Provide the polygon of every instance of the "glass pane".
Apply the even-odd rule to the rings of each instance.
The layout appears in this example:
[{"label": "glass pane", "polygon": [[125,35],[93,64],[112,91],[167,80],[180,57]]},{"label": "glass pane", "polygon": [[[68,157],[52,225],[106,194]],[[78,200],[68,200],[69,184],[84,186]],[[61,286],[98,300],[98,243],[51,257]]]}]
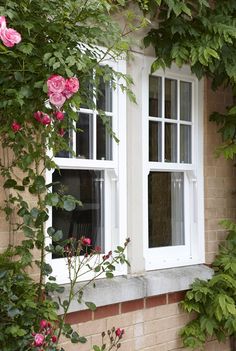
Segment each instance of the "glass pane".
[{"label": "glass pane", "polygon": [[[64,139],[69,149],[72,149],[72,137],[70,137],[70,134],[72,134],[72,132],[68,130],[67,130],[63,136]],[[71,153],[67,150],[63,150],[59,152],[54,156],[64,158],[69,158],[71,157]]]},{"label": "glass pane", "polygon": [[80,108],[92,109],[94,104],[93,99],[93,77],[91,76],[87,76],[80,80],[80,95],[82,102],[81,100]]},{"label": "glass pane", "polygon": [[165,79],[165,118],[176,119],[177,119],[177,81],[172,79]]},{"label": "glass pane", "polygon": [[185,82],[181,81],[180,84],[180,118],[181,120],[190,121],[192,120],[192,84],[188,82]]},{"label": "glass pane", "polygon": [[177,126],[176,124],[166,123],[165,124],[165,162],[177,162]]},{"label": "glass pane", "polygon": [[60,185],[56,184],[53,187],[53,191],[72,195],[78,199],[83,203],[83,207],[77,205],[76,209],[70,212],[60,209],[53,208],[52,213],[52,225],[55,229],[59,229],[63,231],[63,240],[65,240],[72,237],[78,239],[83,236],[91,238],[92,242],[92,247],[99,246],[104,250],[104,175],[103,171],[85,170],[59,170],[61,171],[55,170],[53,174],[53,182],[60,182]]},{"label": "glass pane", "polygon": [[111,118],[107,117],[107,125],[105,126],[100,116],[97,116],[97,159],[102,160],[112,160],[112,137],[110,133],[109,134],[109,129],[111,132],[112,125]]},{"label": "glass pane", "polygon": [[88,114],[84,114],[80,113],[79,115],[79,119],[76,125],[76,128],[81,129],[81,131],[77,131],[76,136],[76,156],[79,158],[83,158],[90,159],[93,157],[92,152],[93,129],[93,116]]},{"label": "glass pane", "polygon": [[180,162],[183,163],[191,163],[191,144],[192,146],[191,137],[191,126],[185,125],[180,125]]},{"label": "glass pane", "polygon": [[161,161],[162,155],[161,157],[162,151],[162,135],[161,124],[160,122],[156,122],[150,121],[149,124],[149,160],[152,161],[156,161],[161,162]]},{"label": "glass pane", "polygon": [[184,174],[179,172],[151,172],[148,177],[148,190],[149,232],[149,248],[171,246],[184,245],[185,240],[184,237]]},{"label": "glass pane", "polygon": [[97,108],[98,109],[108,112],[112,112],[112,89],[111,82],[104,82],[102,78],[101,77],[100,82],[98,87]]},{"label": "glass pane", "polygon": [[156,117],[162,117],[162,81],[161,77],[149,76],[149,116]]}]

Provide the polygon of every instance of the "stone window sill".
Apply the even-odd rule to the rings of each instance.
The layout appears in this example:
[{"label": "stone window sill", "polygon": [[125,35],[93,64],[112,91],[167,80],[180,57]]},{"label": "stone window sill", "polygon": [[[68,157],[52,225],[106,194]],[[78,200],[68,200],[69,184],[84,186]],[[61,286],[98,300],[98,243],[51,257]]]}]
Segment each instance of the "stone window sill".
[{"label": "stone window sill", "polygon": [[[97,307],[105,306],[133,300],[137,300],[160,295],[188,290],[191,283],[197,278],[205,280],[210,279],[213,273],[212,269],[204,265],[193,265],[195,266],[190,266],[167,269],[146,272],[143,276],[119,276],[109,280],[107,279],[98,279],[96,282],[96,289],[92,286],[87,286],[84,291],[84,296],[87,301],[91,301],[95,303]],[[86,304],[79,304],[75,299],[71,304],[69,312],[81,311],[87,309]],[[64,285],[65,289],[64,293],[60,295],[62,301],[68,297],[69,285]],[[77,288],[79,288],[83,283],[78,283]]]}]

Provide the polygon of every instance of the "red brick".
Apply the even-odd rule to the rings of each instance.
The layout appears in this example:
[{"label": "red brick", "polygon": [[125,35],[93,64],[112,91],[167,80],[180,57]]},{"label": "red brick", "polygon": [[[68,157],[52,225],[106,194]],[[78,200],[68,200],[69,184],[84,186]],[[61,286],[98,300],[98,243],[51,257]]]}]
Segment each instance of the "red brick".
[{"label": "red brick", "polygon": [[168,304],[179,302],[184,299],[186,292],[187,291],[178,291],[180,292],[169,293],[168,296]]},{"label": "red brick", "polygon": [[92,311],[90,310],[86,310],[82,311],[74,312],[67,314],[66,319],[66,323],[75,324],[81,323],[82,322],[86,322],[92,320]]},{"label": "red brick", "polygon": [[121,305],[121,313],[131,312],[133,311],[140,310],[144,308],[144,299],[139,299],[135,300],[124,302]]},{"label": "red brick", "polygon": [[110,305],[99,307],[94,311],[94,319],[98,319],[113,316],[119,314],[119,304],[113,304],[111,305]]},{"label": "red brick", "polygon": [[167,303],[167,296],[168,295],[164,294],[162,295],[161,295],[149,297],[146,300],[146,308],[149,308],[157,306],[164,305]]}]

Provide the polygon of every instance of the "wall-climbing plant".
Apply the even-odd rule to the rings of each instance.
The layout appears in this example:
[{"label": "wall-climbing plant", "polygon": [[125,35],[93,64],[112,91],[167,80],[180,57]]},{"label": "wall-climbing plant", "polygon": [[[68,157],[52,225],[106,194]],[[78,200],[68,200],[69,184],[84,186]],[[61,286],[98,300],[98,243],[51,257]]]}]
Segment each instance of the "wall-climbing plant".
[{"label": "wall-climbing plant", "polygon": [[[87,88],[89,85],[96,86],[100,80],[111,81],[114,88],[119,83],[132,99],[130,88],[131,78],[113,70],[107,64],[99,65],[109,57],[115,60],[126,53],[129,46],[127,32],[131,30],[128,22],[122,29],[112,18],[112,14],[123,7],[108,1],[80,0],[70,0],[66,1],[46,0],[42,2],[28,0],[0,1],[0,127],[1,155],[0,162],[1,190],[7,196],[1,207],[11,225],[12,234],[9,247],[0,257],[0,295],[1,303],[0,338],[1,350],[6,351],[22,350],[49,351],[64,350],[59,345],[62,334],[74,343],[87,341],[66,323],[66,317],[71,301],[76,298],[80,304],[83,300],[91,310],[97,307],[83,296],[83,287],[76,288],[76,281],[82,269],[94,272],[91,282],[100,275],[111,278],[117,264],[127,263],[124,251],[129,240],[112,252],[102,255],[98,248],[92,249],[90,238],[71,239],[62,241],[62,232],[49,227],[45,234],[45,224],[48,218],[48,206],[53,206],[70,212],[80,205],[80,201],[72,196],[52,192],[52,184],[46,184],[45,171],[57,167],[52,157],[60,151],[68,149],[68,144],[63,136],[68,128],[73,128],[73,121],[78,119],[77,110],[82,102],[93,109],[93,98]],[[50,297],[53,292],[59,293],[63,291],[63,287],[57,285],[50,266],[45,263],[45,254],[60,252],[67,261],[70,291],[67,300],[52,301]],[[94,350],[115,350],[121,347],[120,342],[124,332],[118,328],[108,332],[108,342],[103,341],[102,347],[94,345]],[[38,266],[39,276],[33,280],[26,272],[28,267]],[[45,246],[45,237],[50,236],[55,245]],[[62,315],[57,317],[59,307]],[[37,251],[37,259],[32,255]],[[17,246],[12,238],[16,238]]]}]

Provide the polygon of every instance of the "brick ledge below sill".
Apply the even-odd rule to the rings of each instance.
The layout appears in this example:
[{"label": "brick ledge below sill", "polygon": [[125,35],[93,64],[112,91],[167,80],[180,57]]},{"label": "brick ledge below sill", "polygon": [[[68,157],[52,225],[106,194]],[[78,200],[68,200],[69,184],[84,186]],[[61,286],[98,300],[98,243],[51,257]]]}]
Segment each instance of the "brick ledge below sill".
[{"label": "brick ledge below sill", "polygon": [[[89,286],[84,289],[84,296],[86,297],[86,301],[91,301],[95,303],[97,307],[106,306],[129,301],[143,299],[155,296],[188,290],[191,283],[197,278],[205,280],[210,279],[213,273],[212,269],[205,265],[201,264],[202,265],[197,265],[174,268],[150,271],[141,276],[119,276],[109,280],[105,279],[98,279],[96,282],[96,288]],[[87,306],[83,304],[79,304],[75,299],[71,304],[69,311],[69,313],[73,312],[86,310]],[[68,285],[64,285],[65,289],[64,293],[60,294],[62,301],[68,297],[68,292],[69,288]],[[81,284],[82,283],[78,283],[78,289]]]}]

